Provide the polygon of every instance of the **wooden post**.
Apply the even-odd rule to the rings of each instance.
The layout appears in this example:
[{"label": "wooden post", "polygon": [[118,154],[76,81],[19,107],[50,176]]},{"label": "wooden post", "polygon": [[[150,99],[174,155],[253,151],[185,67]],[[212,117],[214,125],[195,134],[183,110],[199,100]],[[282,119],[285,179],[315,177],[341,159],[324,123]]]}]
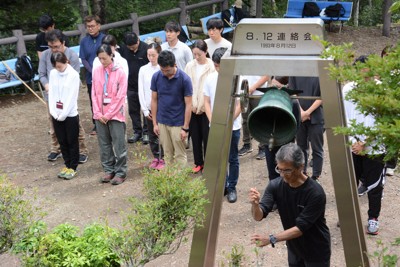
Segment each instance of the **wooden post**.
[{"label": "wooden post", "polygon": [[256,18],[261,18],[262,16],[262,9],[263,1],[261,0],[257,0],[256,3]]},{"label": "wooden post", "polygon": [[187,24],[187,15],[188,17],[187,13],[186,4],[186,0],[180,0],[179,5],[179,6],[181,10],[179,14],[179,22],[181,26]]},{"label": "wooden post", "polygon": [[138,35],[140,34],[139,27],[138,17],[137,13],[131,13],[130,16],[133,22],[132,25],[132,32],[134,32]]},{"label": "wooden post", "polygon": [[78,24],[78,29],[80,32],[81,33],[79,38],[80,42],[86,35],[86,31],[85,24]]},{"label": "wooden post", "polygon": [[17,55],[20,56],[27,53],[24,38],[23,33],[21,29],[17,29],[19,30],[12,30],[13,34],[18,40],[16,44],[17,50]]}]

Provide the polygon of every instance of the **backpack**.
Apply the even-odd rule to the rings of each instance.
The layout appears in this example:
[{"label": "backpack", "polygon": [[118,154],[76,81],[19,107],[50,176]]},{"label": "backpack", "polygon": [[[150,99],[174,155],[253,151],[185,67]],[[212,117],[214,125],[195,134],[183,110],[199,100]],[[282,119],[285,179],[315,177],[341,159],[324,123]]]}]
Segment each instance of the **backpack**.
[{"label": "backpack", "polygon": [[179,41],[182,41],[180,42],[187,43],[185,42],[190,41],[189,35],[188,37],[182,26],[180,24],[180,33],[178,37]]},{"label": "backpack", "polygon": [[221,12],[221,18],[223,22],[225,28],[228,27],[233,27],[234,18],[232,14],[230,9],[226,9]]},{"label": "backpack", "polygon": [[310,17],[319,16],[320,12],[320,8],[318,6],[315,2],[305,2],[304,5],[302,13],[302,17]]},{"label": "backpack", "polygon": [[19,77],[21,79],[24,81],[29,81],[33,79],[35,75],[31,61],[27,55],[23,55],[19,57],[18,57],[16,62],[15,65],[15,69],[16,73]]},{"label": "backpack", "polygon": [[224,24],[224,27],[235,27],[239,22],[242,18],[245,18],[245,15],[242,9],[243,8],[239,8],[233,5],[231,8],[223,10],[221,13],[221,18]]},{"label": "backpack", "polygon": [[343,6],[339,3],[338,3],[334,5],[331,5],[325,8],[325,16],[333,18],[335,18],[339,19],[339,17],[341,17],[345,15],[345,10]]}]

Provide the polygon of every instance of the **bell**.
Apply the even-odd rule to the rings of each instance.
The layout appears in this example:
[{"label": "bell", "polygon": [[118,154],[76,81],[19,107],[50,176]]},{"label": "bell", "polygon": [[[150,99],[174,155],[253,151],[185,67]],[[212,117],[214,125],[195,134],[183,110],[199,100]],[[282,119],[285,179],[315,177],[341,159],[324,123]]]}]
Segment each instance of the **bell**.
[{"label": "bell", "polygon": [[276,146],[280,146],[292,141],[297,131],[297,122],[295,117],[292,112],[292,101],[289,95],[286,91],[275,88],[269,88],[261,98],[258,106],[250,112],[248,119],[248,128],[252,137],[262,144],[267,144],[270,150]]}]

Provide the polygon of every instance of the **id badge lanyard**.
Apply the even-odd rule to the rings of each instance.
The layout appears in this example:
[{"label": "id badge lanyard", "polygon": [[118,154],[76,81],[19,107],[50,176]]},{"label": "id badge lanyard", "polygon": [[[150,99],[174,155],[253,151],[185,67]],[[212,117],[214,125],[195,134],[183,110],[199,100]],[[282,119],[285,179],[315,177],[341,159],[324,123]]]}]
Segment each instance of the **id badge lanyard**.
[{"label": "id badge lanyard", "polygon": [[107,71],[105,69],[105,82],[103,88],[104,95],[107,97],[108,95],[107,91],[108,77],[109,76]]}]

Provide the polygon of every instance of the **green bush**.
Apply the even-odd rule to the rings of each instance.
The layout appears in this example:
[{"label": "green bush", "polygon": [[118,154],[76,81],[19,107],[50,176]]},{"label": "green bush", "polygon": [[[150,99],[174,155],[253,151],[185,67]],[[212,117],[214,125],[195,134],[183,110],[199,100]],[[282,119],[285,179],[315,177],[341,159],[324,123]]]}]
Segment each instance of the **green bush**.
[{"label": "green bush", "polygon": [[34,223],[35,219],[40,217],[42,215],[40,211],[32,206],[27,200],[23,199],[24,190],[23,189],[12,184],[10,180],[6,178],[6,176],[0,174],[0,254],[1,254],[9,250],[19,240],[25,236],[30,226]]},{"label": "green bush", "polygon": [[16,245],[13,252],[20,255],[24,266],[66,266],[70,267],[79,266],[120,266],[119,258],[112,250],[110,243],[110,237],[118,234],[117,230],[98,224],[93,224],[86,227],[81,235],[78,235],[79,231],[78,227],[67,224],[61,224],[56,227],[50,232],[47,231],[47,227],[45,223],[40,221],[30,228],[29,234]]},{"label": "green bush", "polygon": [[149,172],[145,173],[144,190],[145,196],[145,200],[131,199],[132,205],[132,210],[128,215],[124,223],[125,228],[119,236],[115,236],[114,245],[117,252],[127,266],[141,266],[161,255],[175,252],[178,248],[189,230],[191,230],[195,225],[200,227],[205,217],[204,206],[207,202],[204,180],[198,178],[194,179],[190,177],[190,169],[180,170],[177,168],[168,168],[159,172]]}]

